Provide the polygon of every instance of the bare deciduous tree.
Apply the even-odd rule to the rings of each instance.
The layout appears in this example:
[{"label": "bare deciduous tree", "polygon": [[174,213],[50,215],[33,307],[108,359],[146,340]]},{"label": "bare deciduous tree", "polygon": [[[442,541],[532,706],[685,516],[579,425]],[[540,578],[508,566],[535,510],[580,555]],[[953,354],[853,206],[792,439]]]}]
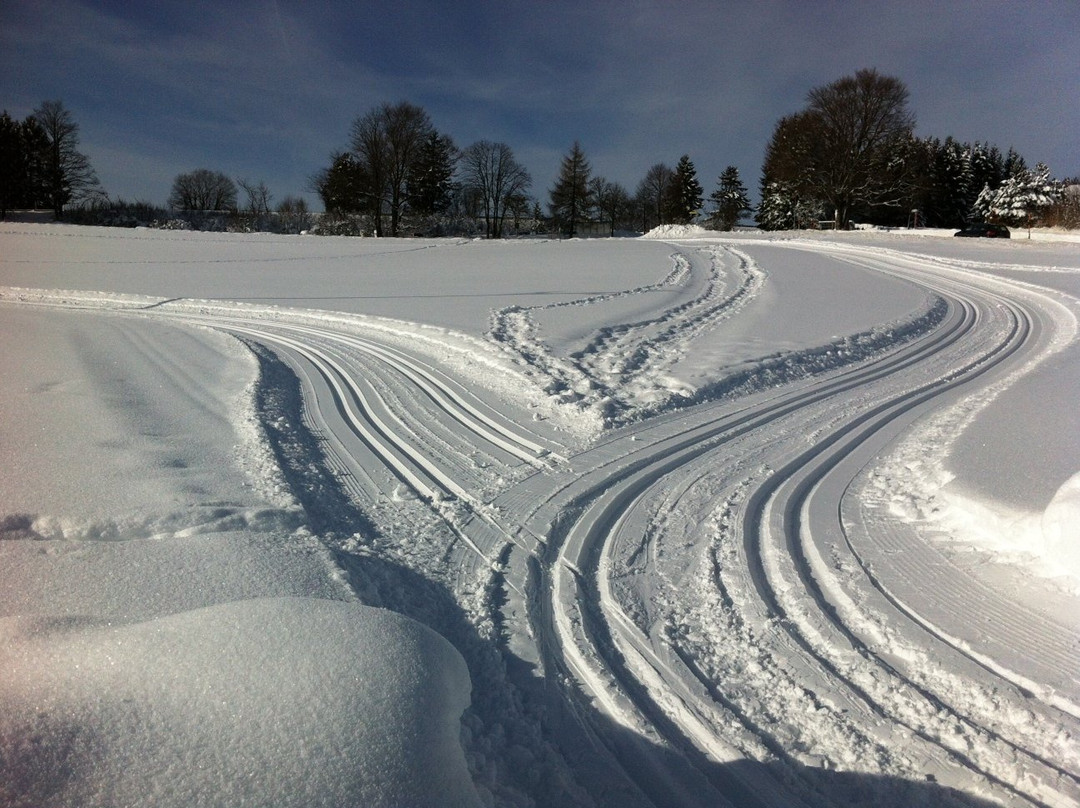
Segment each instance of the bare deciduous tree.
[{"label": "bare deciduous tree", "polygon": [[43,181],[46,194],[57,218],[61,217],[65,204],[83,202],[105,197],[100,184],[87,156],[78,151],[78,126],[71,114],[60,101],[45,101],[34,111],[33,116],[48,138],[43,157],[44,167]]},{"label": "bare deciduous tree", "polygon": [[208,211],[234,210],[237,205],[237,188],[233,181],[225,174],[204,169],[199,169],[176,176],[168,201],[169,206],[177,210]]},{"label": "bare deciduous tree", "polygon": [[609,182],[606,178],[597,176],[591,179],[589,183],[590,193],[600,221],[608,223],[610,235],[614,236],[617,229],[630,213],[630,198],[628,193],[622,185],[614,182]]},{"label": "bare deciduous tree", "polygon": [[373,217],[377,236],[383,234],[382,217],[385,210],[389,210],[391,221],[391,235],[397,235],[407,196],[407,182],[412,166],[419,156],[423,145],[434,130],[428,115],[422,108],[406,102],[393,105],[385,104],[372,110],[354,121],[351,132],[352,149],[360,165],[365,181],[363,191],[365,207]]},{"label": "bare deciduous tree", "polygon": [[666,224],[670,221],[667,206],[670,195],[670,191],[675,175],[673,170],[665,164],[657,163],[652,166],[638,185],[635,200],[640,207],[642,214],[642,228],[644,232],[650,229],[650,225]]},{"label": "bare deciduous tree", "polygon": [[511,203],[531,186],[531,177],[524,167],[517,162],[510,147],[505,144],[482,140],[471,145],[462,153],[460,168],[463,184],[467,191],[475,194],[483,211],[485,222],[485,231],[488,238],[498,238],[502,236],[504,219]]},{"label": "bare deciduous tree", "polygon": [[838,227],[847,225],[853,205],[875,206],[902,203],[911,192],[904,163],[911,146],[914,117],[907,107],[908,91],[901,80],[867,69],[810,91],[806,110],[779,121],[767,153],[764,173],[769,181],[788,184],[803,197],[818,200],[833,209]]},{"label": "bare deciduous tree", "polygon": [[239,187],[244,191],[247,198],[247,211],[257,216],[269,214],[272,195],[264,181],[260,180],[257,184],[246,179],[238,179]]}]

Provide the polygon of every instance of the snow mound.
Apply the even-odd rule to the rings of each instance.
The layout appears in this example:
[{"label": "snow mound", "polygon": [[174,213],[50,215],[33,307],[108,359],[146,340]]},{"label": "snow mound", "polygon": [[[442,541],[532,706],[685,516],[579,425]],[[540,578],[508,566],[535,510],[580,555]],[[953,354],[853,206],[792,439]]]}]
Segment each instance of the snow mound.
[{"label": "snow mound", "polygon": [[1076,582],[1080,583],[1080,473],[1072,477],[1061,486],[1041,517],[1041,524],[1045,555],[1056,563],[1064,574],[1071,576]]},{"label": "snow mound", "polygon": [[698,225],[691,225],[665,224],[657,227],[644,234],[642,237],[648,239],[656,239],[660,240],[667,239],[690,238],[705,236],[710,232]]},{"label": "snow mound", "polygon": [[479,805],[460,745],[460,715],[469,702],[470,684],[464,661],[447,642],[430,630],[400,615],[352,603],[304,598],[277,598],[232,602],[134,624],[118,625],[68,618],[4,618],[0,623],[0,803],[7,806],[146,805],[164,806],[247,805],[304,806]]}]

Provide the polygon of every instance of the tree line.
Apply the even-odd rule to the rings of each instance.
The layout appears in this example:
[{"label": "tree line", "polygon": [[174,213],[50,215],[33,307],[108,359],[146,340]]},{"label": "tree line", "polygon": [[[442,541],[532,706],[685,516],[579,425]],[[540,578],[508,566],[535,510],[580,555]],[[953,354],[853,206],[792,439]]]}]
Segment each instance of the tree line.
[{"label": "tree line", "polygon": [[[437,235],[480,230],[487,238],[540,229],[569,236],[645,232],[659,225],[699,223],[713,229],[730,230],[752,213],[761,229],[772,230],[825,226],[846,227],[855,221],[873,224],[959,227],[971,221],[1080,226],[1080,202],[1076,180],[1057,182],[1041,162],[1032,169],[1013,148],[1003,153],[993,144],[916,137],[907,88],[900,79],[869,70],[809,90],[805,109],[779,119],[766,146],[759,187],[760,204],[754,209],[736,166],[725,167],[707,200],[690,155],[683,155],[674,166],[661,162],[650,166],[633,191],[594,172],[579,141],[571,144],[543,206],[532,194],[532,177],[506,143],[481,140],[459,149],[450,135],[437,130],[425,109],[406,101],[377,106],[352,121],[345,148],[330,155],[328,164],[309,178],[309,189],[319,196],[327,213],[323,230],[334,233],[334,221],[352,222],[376,235]],[[59,101],[46,102],[22,123],[0,115],[0,215],[13,208],[48,207],[59,217],[66,207],[99,203],[106,198],[86,156],[78,151],[78,127]],[[171,209],[185,212],[244,211],[246,228],[261,227],[272,214],[272,195],[263,181],[234,180],[218,171],[198,169],[176,176],[167,202]],[[280,202],[275,213],[309,219],[303,198],[288,196]]]},{"label": "tree line", "polygon": [[[688,223],[704,217],[703,192],[691,159],[685,154],[673,168],[661,162],[649,168],[633,195],[622,185],[594,173],[579,142],[575,142],[562,160],[558,176],[548,195],[546,215],[539,201],[529,195],[533,179],[506,143],[481,140],[459,149],[450,135],[437,131],[425,110],[408,102],[378,106],[355,120],[350,129],[349,148],[332,154],[329,165],[312,176],[311,187],[319,195],[329,215],[361,215],[370,219],[375,235],[401,235],[404,224],[430,232],[446,231],[465,221],[480,221],[486,237],[497,238],[527,222],[571,236],[647,230],[659,224]],[[730,229],[741,214],[750,211],[749,197],[733,165],[722,176],[711,198],[715,208],[708,218]]]},{"label": "tree line", "polygon": [[862,69],[853,75],[809,91],[806,109],[778,120],[766,149],[762,172],[757,222],[766,230],[801,228],[824,222],[843,228],[853,221],[892,225],[915,224],[953,229],[972,221],[996,221],[1011,225],[1056,224],[1071,227],[1080,226],[1077,194],[1066,190],[1078,181],[1056,182],[1049,177],[1049,170],[1042,162],[1030,170],[1024,158],[1011,148],[1004,154],[995,146],[982,142],[962,143],[952,138],[918,138],[913,134],[915,119],[908,107],[908,92],[901,79]]},{"label": "tree line", "polygon": [[15,121],[5,110],[0,115],[0,217],[15,209],[51,209],[58,219],[66,206],[84,204],[106,198],[87,156],[78,150],[78,126],[69,110],[59,101],[45,101],[23,121]]}]

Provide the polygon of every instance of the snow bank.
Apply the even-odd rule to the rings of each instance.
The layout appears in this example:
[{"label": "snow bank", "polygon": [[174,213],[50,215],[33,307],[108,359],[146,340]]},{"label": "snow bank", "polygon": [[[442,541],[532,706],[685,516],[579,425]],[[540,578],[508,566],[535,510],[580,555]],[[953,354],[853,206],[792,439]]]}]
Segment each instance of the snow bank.
[{"label": "snow bank", "polygon": [[124,626],[76,619],[10,618],[0,620],[0,801],[5,806],[176,806],[225,805],[326,806],[479,805],[460,745],[460,715],[469,702],[469,677],[461,656],[436,633],[400,615],[351,603],[303,598],[237,601]]},{"label": "snow bank", "polygon": [[693,238],[707,235],[711,232],[698,225],[686,224],[688,225],[670,224],[665,224],[652,229],[643,235],[642,238],[659,240],[670,239]]},{"label": "snow bank", "polygon": [[1043,513],[1041,519],[1041,532],[1045,548],[1045,554],[1076,580],[1080,585],[1080,473],[1068,480],[1059,490]]},{"label": "snow bank", "polygon": [[957,541],[970,542],[981,550],[992,552],[998,561],[1016,565],[1050,578],[1058,579],[1064,588],[1080,593],[1080,473],[1064,483],[1043,512],[1012,508],[1002,503],[966,495],[962,492],[945,490],[939,493],[935,501],[934,521]]}]

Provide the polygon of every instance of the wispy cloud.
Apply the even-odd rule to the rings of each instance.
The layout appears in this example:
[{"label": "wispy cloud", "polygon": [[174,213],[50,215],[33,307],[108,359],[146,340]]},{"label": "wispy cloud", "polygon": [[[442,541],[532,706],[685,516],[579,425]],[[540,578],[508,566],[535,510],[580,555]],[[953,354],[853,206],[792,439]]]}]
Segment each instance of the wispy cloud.
[{"label": "wispy cloud", "polygon": [[[186,169],[200,165],[266,180],[280,195],[298,192],[333,150],[346,145],[349,122],[377,103],[407,99],[426,107],[437,125],[463,145],[481,137],[508,142],[538,180],[534,191],[543,198],[562,156],[576,138],[582,142],[596,170],[632,187],[650,164],[690,154],[708,191],[725,164],[737,164],[749,186],[755,185],[765,144],[778,117],[801,108],[809,88],[871,65],[905,80],[922,133],[1016,145],[1029,160],[1046,159],[1057,174],[1080,172],[1075,133],[1080,127],[1080,104],[1063,102],[1080,84],[1080,6],[1073,0],[1049,0],[1025,7],[1005,2],[795,3],[779,0],[740,4],[702,0],[679,2],[448,2],[405,0],[392,4],[341,2],[299,4],[270,0],[230,3],[170,0],[154,3],[6,0],[0,3],[0,103],[22,115],[46,98],[61,98],[77,115],[86,142],[120,159],[126,148],[131,156],[119,189],[124,195],[164,198],[168,188],[127,189],[136,173],[158,159]],[[108,188],[111,169],[98,168]]]}]

